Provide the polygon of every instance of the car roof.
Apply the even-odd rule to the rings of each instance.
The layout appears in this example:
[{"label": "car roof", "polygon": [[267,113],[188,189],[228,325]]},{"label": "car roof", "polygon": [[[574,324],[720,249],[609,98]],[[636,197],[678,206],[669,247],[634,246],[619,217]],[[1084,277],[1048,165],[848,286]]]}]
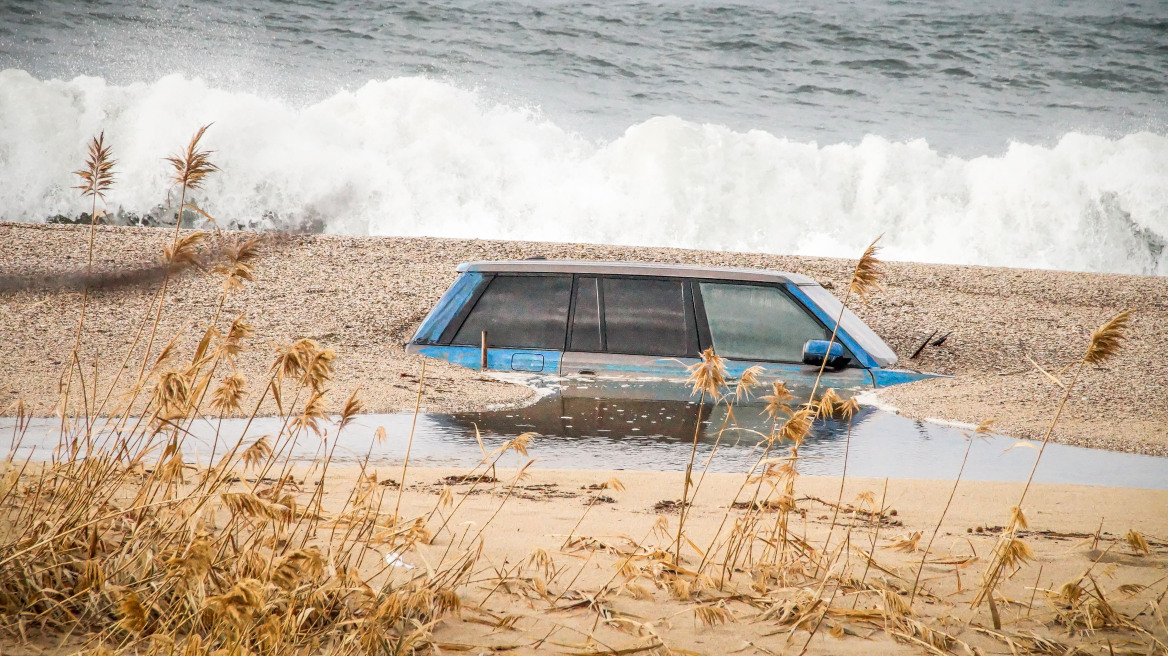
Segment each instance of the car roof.
[{"label": "car roof", "polygon": [[793,283],[797,285],[817,285],[816,281],[802,274],[755,269],[724,267],[707,267],[667,263],[652,263],[597,261],[553,260],[534,259],[532,260],[480,261],[460,264],[457,269],[461,272],[567,273],[582,274],[659,276],[776,283]]}]

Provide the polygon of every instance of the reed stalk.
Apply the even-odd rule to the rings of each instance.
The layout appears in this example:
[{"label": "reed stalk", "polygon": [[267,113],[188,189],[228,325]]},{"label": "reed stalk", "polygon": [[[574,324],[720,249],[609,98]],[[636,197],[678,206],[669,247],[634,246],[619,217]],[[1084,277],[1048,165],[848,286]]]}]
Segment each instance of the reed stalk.
[{"label": "reed stalk", "polygon": [[406,486],[409,459],[412,448],[412,443],[415,432],[417,419],[420,408],[424,383],[426,367],[426,360],[423,358],[418,384],[418,388],[409,437],[407,443],[407,448],[403,462],[402,471],[394,513],[395,522],[400,520],[400,510],[402,494]]},{"label": "reed stalk", "polygon": [[180,189],[180,201],[176,219],[176,224],[170,248],[166,252],[168,264],[164,272],[158,303],[158,308],[147,344],[146,351],[139,373],[139,380],[144,376],[146,364],[149,360],[165,301],[167,288],[174,265],[193,256],[180,237],[180,232],[183,212],[188,206],[186,200],[187,192],[201,189],[208,175],[220,169],[210,161],[211,152],[200,149],[199,143],[210,124],[198,128],[185,150],[166,159],[172,166],[172,183]]},{"label": "reed stalk", "polygon": [[701,354],[701,361],[690,368],[690,382],[695,393],[699,393],[698,415],[683,483],[683,494],[680,502],[678,527],[673,560],[675,566],[680,564],[689,489],[692,482],[693,465],[701,429],[701,415],[707,395],[716,400],[726,385],[726,371],[724,363],[711,347]]},{"label": "reed stalk", "polygon": [[980,424],[975,431],[974,436],[966,435],[967,445],[963,458],[946,503],[925,547],[915,575],[910,595],[909,605],[910,609],[914,603],[923,569],[935,539],[951,506],[957,489],[961,481],[966,464],[976,436],[988,435],[992,420]]},{"label": "reed stalk", "polygon": [[880,249],[878,244],[883,234],[870,243],[853,269],[844,298],[841,303],[841,308],[833,325],[828,344],[828,351],[820,365],[810,396],[813,401],[830,356],[831,346],[835,344],[838,333],[838,329],[849,300],[854,295],[858,296],[866,303],[870,295],[882,288],[882,279],[884,275],[883,264],[876,256]]},{"label": "reed stalk", "polygon": [[1086,365],[1098,366],[1117,354],[1130,326],[1131,311],[1124,310],[1114,316],[1093,332],[1087,348],[1078,363],[1070,383],[1065,386],[1063,396],[1044,436],[1022,492],[1016,505],[1011,508],[1011,516],[1007,530],[1002,535],[995,546],[994,555],[983,574],[981,585],[971,604],[975,607],[984,601],[988,604],[995,629],[1001,630],[1001,621],[993,596],[1004,571],[1027,561],[1032,555],[1030,548],[1015,536],[1018,528],[1025,528],[1026,520],[1023,511],[1023,504],[1045,449],[1076,385]]},{"label": "reed stalk", "polygon": [[[80,184],[73,188],[80,190],[82,196],[91,198],[90,227],[88,233],[88,241],[85,282],[82,295],[80,313],[75,335],[75,340],[67,369],[65,387],[61,402],[61,413],[62,417],[61,434],[65,433],[65,424],[72,385],[74,367],[80,368],[78,357],[86,314],[90,289],[96,226],[98,219],[96,204],[99,199],[105,202],[105,193],[113,186],[116,176],[114,169],[117,161],[113,159],[111,149],[104,143],[104,131],[88,143],[88,155],[82,168],[73,173],[80,179]],[[89,420],[88,403],[85,407],[88,436]],[[74,455],[77,450],[75,442]]]}]

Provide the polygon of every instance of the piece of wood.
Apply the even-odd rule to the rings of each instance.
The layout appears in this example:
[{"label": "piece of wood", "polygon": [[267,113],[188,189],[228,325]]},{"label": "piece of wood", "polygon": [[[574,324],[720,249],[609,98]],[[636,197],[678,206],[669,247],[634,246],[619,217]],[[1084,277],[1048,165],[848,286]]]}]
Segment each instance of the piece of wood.
[{"label": "piece of wood", "polygon": [[484,330],[481,335],[481,347],[480,370],[485,371],[487,370],[488,362],[488,332]]},{"label": "piece of wood", "polygon": [[910,358],[911,359],[916,359],[937,333],[940,330],[935,330],[931,333],[930,333],[914,352]]}]

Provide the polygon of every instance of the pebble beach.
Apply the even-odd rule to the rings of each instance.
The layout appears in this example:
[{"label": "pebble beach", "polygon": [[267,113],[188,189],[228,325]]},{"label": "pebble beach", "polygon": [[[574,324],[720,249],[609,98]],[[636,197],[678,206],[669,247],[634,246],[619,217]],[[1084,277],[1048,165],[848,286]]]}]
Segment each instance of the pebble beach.
[{"label": "pebble beach", "polygon": [[[1068,382],[1095,328],[1123,309],[1133,310],[1132,327],[1119,355],[1101,367],[1084,369],[1051,439],[1080,446],[1168,456],[1168,373],[1155,356],[1168,342],[1168,279],[1157,277],[894,262],[886,262],[884,288],[866,304],[850,305],[900,356],[899,366],[944,374],[950,377],[880,390],[876,401],[911,417],[973,424],[992,419],[995,432],[1041,439],[1065,394],[1057,379]],[[549,259],[620,260],[761,268],[804,273],[843,296],[855,260],[659,248],[426,238],[296,235],[269,241],[253,265],[255,279],[227,297],[220,310],[221,277],[191,269],[170,282],[152,353],[173,340],[174,351],[189,355],[218,311],[220,328],[242,314],[256,333],[236,364],[249,380],[261,380],[278,345],[307,336],[338,353],[330,397],[334,412],[355,389],[367,412],[413,411],[422,361],[406,355],[402,345],[454,278],[458,262],[543,256]],[[72,350],[81,304],[81,290],[51,283],[55,277],[86,270],[89,226],[0,223],[0,323],[6,330],[0,346],[0,405],[8,416],[18,411],[18,400],[34,415],[52,415],[58,403],[61,372]],[[146,281],[91,291],[78,357],[86,373],[86,394],[71,394],[71,404],[118,406],[140,366],[151,325],[143,322],[159,286]],[[529,402],[531,390],[444,363],[429,361],[419,406],[433,413]],[[94,233],[94,271],[98,274],[146,268],[158,262],[173,233],[168,230],[98,226]],[[207,249],[237,234],[207,237]]]}]

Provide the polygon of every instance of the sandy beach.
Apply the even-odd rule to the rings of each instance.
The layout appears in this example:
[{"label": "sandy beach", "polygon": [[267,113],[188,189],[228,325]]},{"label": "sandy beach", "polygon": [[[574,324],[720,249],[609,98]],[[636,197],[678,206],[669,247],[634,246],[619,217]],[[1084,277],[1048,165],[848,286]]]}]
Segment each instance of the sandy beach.
[{"label": "sandy beach", "polygon": [[[993,418],[996,431],[1021,437],[1042,437],[1064,391],[1034,365],[1069,379],[1067,367],[1080,358],[1093,329],[1122,309],[1134,310],[1132,331],[1120,354],[1103,368],[1085,370],[1052,438],[1075,445],[1160,455],[1168,454],[1168,371],[1152,357],[1168,343],[1168,278],[888,262],[885,289],[857,311],[899,354],[902,366],[953,377],[882,390],[880,399],[910,416],[976,423]],[[249,380],[263,377],[278,344],[307,336],[336,351],[338,359],[330,397],[333,411],[358,387],[367,413],[413,410],[421,362],[405,356],[402,345],[455,276],[455,266],[462,261],[533,257],[674,262],[796,271],[812,276],[842,295],[854,260],[614,246],[437,239],[297,235],[269,244],[254,266],[254,281],[228,297],[221,311],[220,329],[243,312],[257,335],[237,363]],[[88,228],[72,226],[0,224],[0,275],[19,288],[0,292],[0,322],[7,330],[0,348],[0,403],[6,408],[20,398],[38,415],[50,415],[59,399],[58,380],[73,343],[81,292],[51,288],[52,275],[85,270]],[[123,360],[130,375],[139,370],[149,328],[132,354],[126,356],[159,284],[154,283],[96,291],[90,301],[79,357],[102,399]],[[176,350],[189,354],[219,307],[220,277],[209,273],[186,272],[171,283],[153,351],[177,334]],[[432,412],[471,409],[530,400],[529,390],[431,360],[421,405]],[[98,226],[95,239],[94,270],[110,273],[157,263],[170,231]],[[947,337],[940,346],[926,346],[915,360],[910,357],[928,336]],[[106,408],[129,388],[124,375]],[[72,395],[77,408],[91,400]]]},{"label": "sandy beach", "polygon": [[[684,473],[528,470],[532,475],[515,484],[512,470],[499,470],[496,484],[448,483],[466,471],[421,468],[409,470],[403,515],[430,514],[446,486],[457,499],[472,494],[457,512],[439,510],[430,524],[448,526],[429,543],[401,556],[402,564],[418,568],[435,567],[450,555],[449,545],[489,524],[482,536],[487,571],[512,569],[529,577],[538,569],[526,564],[538,549],[552,555],[558,575],[550,577],[546,598],[522,586],[485,582],[469,590],[465,600],[483,619],[518,616],[505,631],[467,616],[460,622],[445,620],[434,636],[453,651],[508,648],[506,653],[586,652],[584,636],[593,636],[598,653],[614,653],[651,642],[650,635],[604,618],[625,618],[654,629],[668,648],[705,654],[798,652],[808,638],[806,630],[790,631],[765,618],[765,609],[749,603],[751,579],[739,573],[732,590],[695,595],[705,606],[726,598],[732,621],[708,628],[695,618],[691,600],[680,600],[648,573],[635,583],[652,594],[639,600],[630,586],[609,597],[601,614],[575,602],[604,586],[630,550],[646,553],[669,548],[669,538],[649,530],[663,516],[676,531],[677,513],[659,510],[659,502],[679,499]],[[1132,583],[1153,586],[1137,597],[1115,602],[1132,610],[1163,591],[1168,552],[1168,515],[1145,512],[1148,507],[1168,507],[1168,492],[1042,484],[1031,489],[1026,506],[1030,527],[1022,536],[1035,551],[1034,561],[1010,578],[1002,592],[1009,600],[1003,620],[1008,635],[1036,634],[1106,653],[1106,635],[1069,639],[1054,621],[1058,587],[1089,569],[1106,570],[1107,587]],[[968,626],[971,622],[984,623],[986,612],[970,608],[968,600],[1022,484],[977,482],[960,484],[930,553],[922,579],[928,591],[916,617],[990,653],[1001,651],[1003,643]],[[896,547],[919,533],[930,537],[952,490],[953,482],[892,480],[849,479],[842,496],[849,506],[864,494],[883,504],[887,519],[879,525],[847,521],[834,529],[834,540],[851,540],[850,564],[863,571],[863,552],[873,553],[878,567],[868,569],[869,577],[895,589],[910,587],[923,551]],[[743,475],[707,474],[686,521],[686,534],[700,550],[708,548],[725,516],[743,513],[729,508],[744,481]],[[800,477],[796,493],[800,514],[797,532],[809,543],[820,544],[829,538],[834,503],[840,491],[837,478]],[[852,635],[817,634],[808,654],[921,654],[921,646],[858,622]],[[326,487],[335,504],[352,486],[357,470],[346,468],[331,472]],[[1151,539],[1153,553],[1134,555],[1121,537],[1135,529]],[[834,604],[872,608],[874,596],[862,593]],[[702,559],[696,548],[687,548],[684,565],[695,570]],[[615,478],[625,486],[624,491],[593,489]],[[402,471],[382,469],[375,474],[398,480]],[[538,460],[539,440],[530,444],[530,455]],[[752,485],[736,500],[749,501]],[[384,561],[384,548],[373,555]]]},{"label": "sandy beach", "polygon": [[[494,468],[486,480],[465,479],[466,470],[409,468],[400,502],[401,516],[427,528],[404,545],[381,527],[352,547],[359,575],[387,590],[406,589],[414,582],[446,577],[470,555],[472,564],[455,590],[459,606],[427,626],[434,653],[581,654],[906,654],[929,653],[1062,653],[1073,645],[1088,654],[1162,648],[1166,629],[1146,610],[1163,602],[1168,553],[1168,516],[1145,509],[1168,506],[1168,492],[1047,485],[1033,486],[1027,501],[1029,528],[1018,533],[1034,554],[999,586],[1002,629],[992,629],[986,607],[970,604],[1021,484],[962,483],[940,525],[953,482],[852,479],[842,491],[843,512],[832,505],[841,494],[839,479],[800,477],[791,531],[803,545],[829,546],[845,588],[826,593],[808,568],[779,573],[770,582],[765,566],[740,569],[705,562],[702,552],[727,540],[729,527],[748,514],[730,501],[748,502],[754,490],[740,474],[705,475],[686,521],[687,546],[678,565],[669,565],[678,511],[661,506],[680,497],[682,473],[541,471],[536,464],[517,479],[515,470]],[[326,474],[312,545],[335,543],[361,524],[352,519],[353,490],[374,490],[372,500],[356,502],[388,510],[396,505],[402,469],[362,471],[354,467],[331,467]],[[1067,603],[1065,584],[1094,583],[1112,608],[1142,629],[1067,627],[1065,619],[1090,606]],[[94,645],[95,636],[47,637],[30,628],[30,641],[7,648],[5,654],[63,654]],[[283,487],[296,493],[297,507],[311,508],[320,468],[295,467]],[[812,598],[830,608],[821,620],[791,621]],[[220,526],[232,515],[213,502],[198,520],[208,526]],[[1133,529],[1146,538],[1149,552],[1134,550],[1123,538]],[[764,535],[777,515],[768,509],[756,515]],[[246,476],[223,493],[245,493],[255,479]],[[528,447],[538,460],[537,440]]]}]

